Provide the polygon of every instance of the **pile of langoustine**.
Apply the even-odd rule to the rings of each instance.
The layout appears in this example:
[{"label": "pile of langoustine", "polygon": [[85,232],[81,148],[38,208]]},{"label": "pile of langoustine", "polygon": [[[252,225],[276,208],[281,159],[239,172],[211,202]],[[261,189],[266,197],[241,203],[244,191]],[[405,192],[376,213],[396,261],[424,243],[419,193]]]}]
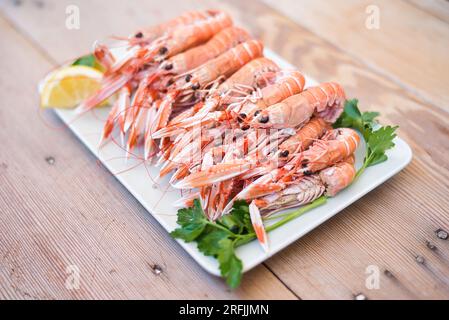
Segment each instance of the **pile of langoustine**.
[{"label": "pile of langoustine", "polygon": [[173,173],[170,182],[175,188],[189,189],[180,202],[184,206],[190,205],[198,197],[208,218],[213,220],[229,212],[236,198],[250,201],[250,214],[256,224],[261,215],[308,203],[325,193],[332,196],[351,183],[355,175],[354,152],[359,142],[357,132],[347,128],[332,129],[331,125],[341,114],[346,97],[343,88],[337,83],[331,82],[304,89],[305,79],[299,71],[282,69],[272,61],[264,57],[262,43],[254,39],[244,30],[234,26],[230,17],[222,11],[210,10],[202,12],[189,12],[160,25],[140,31],[127,39],[127,53],[117,60],[106,45],[96,44],[94,55],[105,69],[102,89],[78,106],[78,111],[89,110],[113,94],[118,95],[103,129],[102,143],[108,140],[116,129],[129,155],[138,144],[143,144],[144,158],[160,166],[160,177]]}]

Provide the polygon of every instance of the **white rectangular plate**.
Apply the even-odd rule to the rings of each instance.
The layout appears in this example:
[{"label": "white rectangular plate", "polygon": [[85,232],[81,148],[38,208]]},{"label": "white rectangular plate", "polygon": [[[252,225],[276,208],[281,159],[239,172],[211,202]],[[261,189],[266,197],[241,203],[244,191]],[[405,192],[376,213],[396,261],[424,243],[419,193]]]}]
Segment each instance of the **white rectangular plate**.
[{"label": "white rectangular plate", "polygon": [[[159,171],[156,167],[142,165],[141,160],[134,159],[124,160],[125,151],[113,143],[109,143],[99,151],[97,147],[101,133],[109,108],[101,108],[77,118],[72,110],[55,110],[58,115],[70,128],[74,133],[99,159],[154,217],[168,232],[176,228],[176,210],[171,204],[181,196],[179,191],[169,187],[167,179],[154,183]],[[395,138],[396,146],[388,152],[388,161],[367,169],[361,177],[353,184],[341,192],[334,198],[328,200],[326,204],[312,210],[304,215],[269,233],[269,241],[270,253],[265,253],[255,240],[237,249],[237,253],[244,265],[244,271],[248,271],[318,226],[381,184],[404,168],[411,161],[412,155],[410,147],[401,138]],[[182,241],[177,242],[206,270],[215,275],[221,275],[215,259],[203,255],[197,248],[195,243],[186,243]],[[282,67],[290,69],[295,68],[271,51],[266,49],[264,54],[272,59]],[[362,143],[356,152],[356,167],[360,167],[364,157],[364,147]],[[315,85],[315,81],[306,77],[306,86]]]}]

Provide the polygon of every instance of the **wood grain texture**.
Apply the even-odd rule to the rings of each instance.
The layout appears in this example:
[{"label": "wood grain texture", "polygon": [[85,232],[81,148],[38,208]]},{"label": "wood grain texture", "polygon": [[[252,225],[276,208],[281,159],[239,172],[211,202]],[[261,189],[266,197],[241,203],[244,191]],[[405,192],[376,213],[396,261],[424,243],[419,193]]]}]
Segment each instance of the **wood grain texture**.
[{"label": "wood grain texture", "polygon": [[[323,0],[264,0],[292,19],[351,55],[367,64],[386,77],[415,94],[424,100],[449,112],[449,96],[446,91],[449,83],[449,62],[447,58],[449,50],[449,24],[423,8],[431,8],[432,12],[447,12],[449,5],[448,1],[417,1],[421,6],[405,1],[371,0],[335,0],[331,2]],[[379,29],[370,29],[366,27],[366,21],[372,11],[367,11],[369,6],[375,6],[379,11]]]},{"label": "wood grain texture", "polygon": [[431,15],[447,23],[449,23],[449,5],[447,0],[429,0],[425,1],[417,0],[404,0],[406,1],[412,5],[413,5],[420,9],[425,11]]},{"label": "wood grain texture", "polygon": [[[191,299],[229,298],[242,299],[270,298],[275,299],[293,299],[297,298],[265,267],[260,266],[247,274],[240,289],[231,292],[222,280],[207,273],[186,253],[110,173],[96,163],[96,159],[51,112],[43,114],[44,120],[39,116],[36,83],[52,66],[33,46],[15,31],[0,17],[3,42],[10,44],[0,50],[0,94],[2,101],[0,112],[0,138],[3,142],[0,157],[0,224],[1,228],[0,245],[0,297],[27,299],[107,298],[164,299],[170,298]],[[79,290],[67,290],[66,282],[69,277],[71,264],[78,267],[81,281]]]},{"label": "wood grain texture", "polygon": [[[298,296],[305,299],[320,298],[350,299],[360,292],[371,298],[449,298],[449,243],[436,237],[434,231],[439,228],[449,230],[448,199],[449,158],[448,117],[446,112],[415,93],[426,90],[418,86],[412,90],[373,66],[377,62],[369,54],[371,47],[361,48],[367,59],[360,59],[312,33],[301,25],[260,2],[236,0],[219,4],[213,1],[172,1],[162,7],[148,1],[109,1],[106,8],[103,1],[75,1],[81,8],[81,29],[70,31],[64,28],[64,9],[69,1],[42,1],[42,7],[26,1],[19,8],[11,2],[2,3],[1,9],[22,37],[3,21],[1,26],[8,36],[8,43],[15,43],[5,52],[1,51],[1,91],[5,105],[18,102],[18,113],[6,108],[0,109],[0,134],[11,152],[0,154],[0,208],[6,208],[6,214],[0,216],[5,236],[0,239],[0,297],[50,298],[85,297],[196,298],[207,294],[207,298],[248,297],[295,298],[275,277],[279,278]],[[321,81],[337,80],[346,88],[349,97],[359,97],[363,110],[378,110],[382,112],[382,122],[400,124],[400,134],[413,148],[414,160],[407,169],[308,235],[268,261],[266,265],[275,276],[262,266],[247,274],[242,289],[229,293],[222,282],[201,270],[110,174],[95,164],[95,158],[66,130],[54,131],[45,126],[36,115],[37,101],[34,85],[51,65],[48,61],[62,62],[88,51],[93,40],[113,34],[127,34],[144,25],[158,22],[191,8],[221,7],[230,12],[237,22],[262,39],[265,44],[299,67],[304,72]],[[75,261],[87,273],[82,292],[68,292],[63,285],[66,265]],[[370,265],[378,266],[381,273],[380,290],[369,290],[365,287],[366,269]],[[157,277],[149,267],[158,263],[165,271]],[[413,81],[412,73],[403,73],[400,80],[407,84]],[[50,154],[57,159],[51,167],[43,159]],[[326,16],[326,11],[319,13],[310,10],[311,17]],[[30,146],[25,154],[23,146]]]}]

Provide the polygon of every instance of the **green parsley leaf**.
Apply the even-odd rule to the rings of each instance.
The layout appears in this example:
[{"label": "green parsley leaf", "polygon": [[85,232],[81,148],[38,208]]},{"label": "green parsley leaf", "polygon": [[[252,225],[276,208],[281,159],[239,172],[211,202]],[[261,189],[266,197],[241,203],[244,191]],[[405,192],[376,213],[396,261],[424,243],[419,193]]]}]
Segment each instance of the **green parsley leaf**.
[{"label": "green parsley leaf", "polygon": [[229,237],[229,233],[225,231],[221,230],[208,226],[204,233],[197,239],[198,245],[198,249],[206,255],[209,256],[217,256],[221,250],[220,241]]},{"label": "green parsley leaf", "polygon": [[231,214],[228,214],[223,216],[217,221],[224,226],[232,232],[236,234],[240,234],[243,230],[243,225],[236,217]]},{"label": "green parsley leaf", "polygon": [[378,112],[365,112],[362,114],[362,118],[363,122],[368,122],[373,123],[375,119],[376,118],[381,114]]},{"label": "green parsley leaf", "polygon": [[178,212],[178,217],[177,222],[182,228],[178,228],[171,232],[172,237],[182,239],[188,242],[195,240],[203,231],[206,226],[207,222],[206,218],[200,204],[199,200],[196,199],[194,202],[194,207],[181,209]]},{"label": "green parsley leaf", "polygon": [[83,56],[79,58],[72,63],[73,66],[79,65],[91,67],[103,72],[105,70],[97,60],[93,54],[88,54],[90,55]]},{"label": "green parsley leaf", "polygon": [[96,59],[93,54],[89,54],[89,55],[84,56],[77,59],[72,65],[81,65],[85,66],[94,67],[96,60]]},{"label": "green parsley leaf", "polygon": [[181,228],[178,228],[171,232],[171,236],[175,238],[182,239],[187,242],[190,242],[196,239],[203,231],[205,227],[205,223],[192,223],[185,225]]},{"label": "green parsley leaf", "polygon": [[230,239],[226,238],[219,241],[220,249],[218,256],[218,259],[222,276],[225,277],[227,284],[232,288],[237,288],[239,285],[241,280],[242,274],[243,265],[241,261],[235,254],[234,243]]},{"label": "green parsley leaf", "polygon": [[351,118],[353,119],[357,119],[361,117],[362,115],[359,109],[358,108],[358,99],[350,99],[352,100],[347,100],[345,103],[344,110],[347,115]]},{"label": "green parsley leaf", "polygon": [[234,202],[233,209],[232,208],[231,214],[238,223],[240,225],[243,227],[243,233],[250,233],[254,232],[251,221],[249,213],[249,207],[248,203],[244,200],[238,200]]},{"label": "green parsley leaf", "polygon": [[172,237],[182,239],[187,242],[195,241],[200,251],[206,255],[216,257],[219,263],[221,273],[230,287],[235,289],[240,283],[243,266],[241,261],[235,254],[235,248],[239,239],[243,244],[256,238],[250,220],[248,204],[243,201],[237,201],[234,205],[231,213],[214,222],[207,219],[201,207],[200,201],[196,199],[193,207],[178,210],[177,222],[180,226],[171,233]]},{"label": "green parsley leaf", "polygon": [[194,199],[194,206],[190,208],[185,208],[178,210],[178,214],[177,223],[182,226],[192,223],[197,223],[202,221],[206,219],[204,212],[198,199]]},{"label": "green parsley leaf", "polygon": [[396,136],[395,131],[398,127],[385,126],[387,127],[382,127],[377,130],[371,132],[369,136],[367,141],[368,151],[366,163],[367,167],[380,163],[387,160],[386,151],[391,148],[395,146],[393,140]]},{"label": "green parsley leaf", "polygon": [[361,113],[358,107],[358,100],[354,99],[345,101],[344,111],[334,125],[335,128],[342,127],[348,127],[358,130],[364,138],[366,142],[366,154],[363,166],[357,173],[357,178],[367,167],[378,164],[387,160],[386,151],[394,146],[393,140],[396,136],[395,131],[398,127],[394,127],[388,126],[379,128],[376,118],[379,116],[379,112],[365,112]]}]

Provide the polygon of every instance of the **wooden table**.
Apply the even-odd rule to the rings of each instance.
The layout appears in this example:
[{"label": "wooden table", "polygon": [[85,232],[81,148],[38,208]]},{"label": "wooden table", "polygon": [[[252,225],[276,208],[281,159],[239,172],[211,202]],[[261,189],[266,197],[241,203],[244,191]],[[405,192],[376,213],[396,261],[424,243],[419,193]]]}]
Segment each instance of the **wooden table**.
[{"label": "wooden table", "polygon": [[[156,298],[321,299],[325,298],[348,299],[364,297],[370,299],[449,298],[449,242],[438,229],[449,231],[449,135],[449,2],[441,0],[425,1],[324,1],[288,0],[254,1],[158,1],[5,0],[0,3],[1,48],[0,53],[0,138],[2,142],[0,159],[0,298],[51,299],[78,298]],[[143,25],[155,24],[189,9],[218,7],[229,11],[236,21],[305,73],[321,81],[336,80],[343,84],[349,97],[359,97],[363,110],[381,110],[383,123],[399,124],[399,134],[413,147],[414,159],[405,170],[321,226],[247,274],[238,290],[230,291],[222,281],[201,269],[110,173],[96,163],[96,159],[58,119],[53,113],[39,113],[36,84],[51,68],[89,51],[94,40],[113,35],[125,35]],[[81,27],[78,31],[65,28],[66,8],[71,3],[80,8]],[[366,22],[378,8],[380,29],[366,28]],[[379,268],[379,289],[366,286],[366,279]],[[78,269],[80,277],[79,289],[67,289],[68,282]]]}]

